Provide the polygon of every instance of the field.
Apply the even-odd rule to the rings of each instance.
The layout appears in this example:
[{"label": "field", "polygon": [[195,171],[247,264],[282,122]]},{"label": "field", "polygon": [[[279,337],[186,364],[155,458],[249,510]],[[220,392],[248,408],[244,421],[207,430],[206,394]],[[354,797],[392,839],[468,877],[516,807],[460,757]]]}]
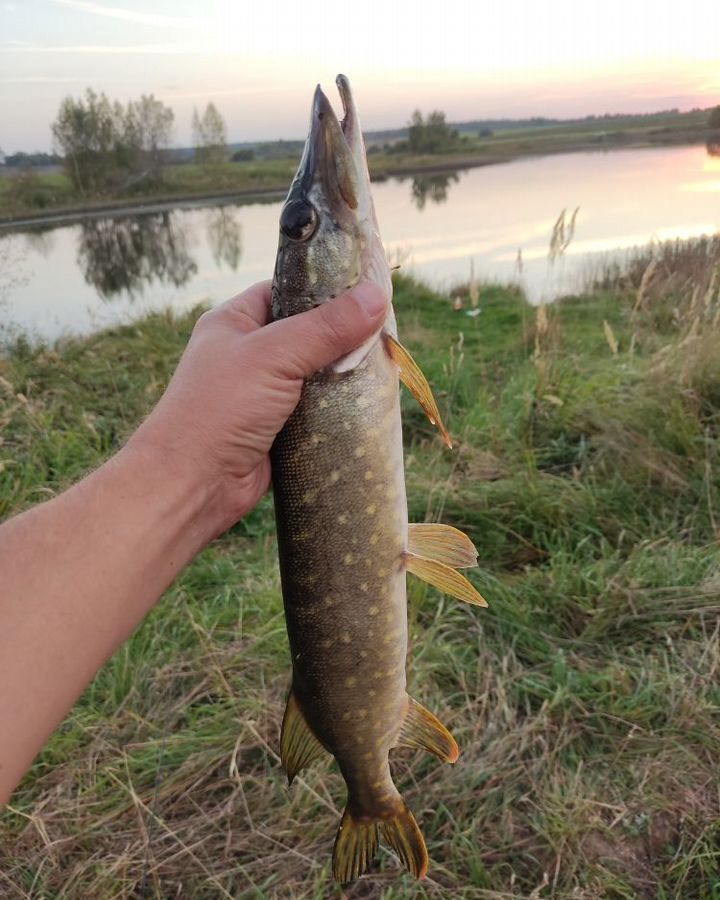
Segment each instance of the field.
[{"label": "field", "polygon": [[[707,129],[708,111],[699,110],[686,113],[669,112],[637,116],[622,116],[499,129],[489,134],[474,130],[461,130],[461,138],[450,152],[420,154],[397,151],[388,143],[370,138],[368,159],[372,178],[380,180],[393,176],[453,170],[502,162],[529,155],[621,148],[701,143],[711,139],[717,141],[718,134]],[[167,166],[161,180],[148,185],[141,180],[114,196],[81,196],[74,192],[70,179],[62,172],[34,172],[31,168],[19,174],[0,171],[0,222],[23,218],[41,218],[51,212],[79,212],[91,208],[117,208],[152,202],[164,202],[203,197],[281,195],[286,191],[297,168],[300,155],[289,155],[285,158],[220,163],[211,167],[190,163]]]},{"label": "field", "polygon": [[[512,289],[481,285],[459,292],[463,308],[410,279],[397,279],[396,298],[401,335],[434,384],[458,447],[446,452],[410,396],[403,396],[410,520],[443,520],[467,531],[479,547],[480,567],[469,575],[490,603],[488,611],[469,608],[413,580],[409,586],[409,691],[447,723],[461,746],[461,760],[451,768],[424,754],[396,751],[393,771],[427,838],[431,861],[429,877],[419,885],[400,872],[393,853],[382,849],[370,875],[342,890],[330,882],[329,857],[345,795],[334,766],[311,768],[288,791],[278,761],[278,738],[289,673],[270,498],[190,565],[141,628],[104,668],[35,764],[0,821],[0,896],[11,898],[463,898],[692,898],[720,898],[720,555],[720,390],[718,246],[711,243],[692,255],[670,247],[659,263],[641,259],[629,274],[609,276],[587,294],[535,311]],[[159,395],[191,330],[197,311],[183,318],[166,314],[50,349],[16,341],[0,361],[0,517],[47,498],[96,465],[118,446]],[[478,295],[479,316],[468,316]]]}]

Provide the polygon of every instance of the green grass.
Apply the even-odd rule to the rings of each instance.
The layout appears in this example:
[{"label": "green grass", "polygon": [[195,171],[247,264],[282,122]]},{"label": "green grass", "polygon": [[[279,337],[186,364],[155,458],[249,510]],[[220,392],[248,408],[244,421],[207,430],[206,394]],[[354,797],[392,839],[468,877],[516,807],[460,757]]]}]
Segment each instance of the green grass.
[{"label": "green grass", "polygon": [[[453,730],[463,753],[453,768],[424,755],[397,751],[393,771],[427,838],[432,869],[420,886],[401,873],[392,854],[382,850],[370,876],[342,891],[330,881],[329,859],[345,791],[335,767],[313,767],[288,791],[278,762],[278,736],[289,672],[270,499],[192,563],[133,637],[102,670],[29,773],[0,824],[0,896],[37,898],[138,897],[369,898],[694,898],[714,900],[720,895],[720,676],[720,479],[720,360],[708,316],[719,300],[710,297],[692,337],[677,296],[661,297],[632,317],[637,289],[609,288],[556,304],[545,322],[512,290],[482,287],[477,319],[453,310],[449,299],[405,278],[397,280],[396,298],[401,334],[434,384],[458,447],[447,453],[410,397],[403,397],[410,520],[440,519],[467,530],[480,550],[480,567],[470,575],[490,603],[488,611],[467,607],[413,580],[409,585],[410,690]],[[0,362],[0,516],[10,514],[63,488],[117,447],[158,397],[190,332],[197,311],[185,316],[156,315],[129,326],[47,349],[16,342]],[[610,326],[620,349],[613,355],[602,322]]]}]

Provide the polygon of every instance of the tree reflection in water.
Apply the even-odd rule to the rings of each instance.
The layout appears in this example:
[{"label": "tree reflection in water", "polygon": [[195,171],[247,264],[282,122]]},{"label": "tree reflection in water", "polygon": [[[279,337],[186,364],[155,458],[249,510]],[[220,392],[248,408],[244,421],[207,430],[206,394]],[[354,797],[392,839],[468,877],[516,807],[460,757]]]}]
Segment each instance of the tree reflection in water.
[{"label": "tree reflection in water", "polygon": [[178,287],[186,283],[197,270],[197,265],[188,252],[186,230],[175,221],[171,211],[128,218],[112,218],[92,220],[82,224],[78,255],[78,263],[87,283],[93,286],[102,298],[108,299],[125,290],[131,297],[143,292],[143,286],[156,280]]},{"label": "tree reflection in water", "polygon": [[209,211],[207,222],[207,237],[215,262],[219,266],[223,263],[227,264],[234,272],[237,268],[242,253],[241,226],[235,219],[232,212],[225,207],[220,207]]},{"label": "tree reflection in water", "polygon": [[428,201],[438,204],[443,203],[447,200],[449,187],[459,181],[459,175],[456,171],[450,173],[422,175],[413,177],[411,188],[411,197],[418,210],[423,210]]},{"label": "tree reflection in water", "polygon": [[706,143],[706,149],[709,156],[714,157],[720,157],[720,137],[716,138],[718,139],[710,140]]}]

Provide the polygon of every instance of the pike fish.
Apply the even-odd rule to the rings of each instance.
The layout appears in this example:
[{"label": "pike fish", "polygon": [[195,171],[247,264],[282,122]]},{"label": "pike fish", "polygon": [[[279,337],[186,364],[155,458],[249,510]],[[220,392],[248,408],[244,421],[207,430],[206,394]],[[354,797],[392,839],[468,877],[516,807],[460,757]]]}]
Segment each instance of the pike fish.
[{"label": "pike fish", "polygon": [[[404,382],[451,445],[427,382],[407,351],[399,343],[391,305],[381,331],[356,350],[305,382],[298,406],[275,441],[271,455],[282,589],[292,662],[292,684],[282,725],[281,760],[290,781],[315,759],[331,753],[347,784],[347,803],[333,848],[333,875],[342,883],[359,877],[371,863],[381,835],[415,877],[423,878],[428,866],[427,850],[417,822],[393,783],[388,752],[396,746],[423,747],[445,761],[455,762],[459,753],[456,741],[436,717],[406,693],[407,614],[406,571],[467,602],[485,607],[485,601],[458,569],[476,564],[477,552],[468,537],[452,527],[436,524],[409,525],[404,481],[399,379]],[[280,236],[272,290],[272,313],[276,320],[333,300],[362,279],[375,281],[391,300],[390,271],[379,235],[358,114],[347,77],[339,75],[336,81],[345,113],[341,124],[319,85],[314,93],[309,134],[300,165],[280,215]]]}]

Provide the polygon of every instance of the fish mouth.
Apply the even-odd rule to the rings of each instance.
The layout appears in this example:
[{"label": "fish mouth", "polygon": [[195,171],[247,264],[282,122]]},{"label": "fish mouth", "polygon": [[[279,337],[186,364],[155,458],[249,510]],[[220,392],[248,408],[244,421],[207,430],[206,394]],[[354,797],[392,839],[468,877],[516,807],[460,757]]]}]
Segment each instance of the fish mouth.
[{"label": "fish mouth", "polygon": [[356,110],[348,79],[340,74],[336,81],[345,113],[341,126],[329,100],[319,83],[316,88],[312,104],[310,129],[298,174],[301,183],[308,195],[313,184],[318,181],[330,199],[336,203],[342,201],[354,211],[359,206],[360,172],[356,160],[357,135],[359,130]]}]

